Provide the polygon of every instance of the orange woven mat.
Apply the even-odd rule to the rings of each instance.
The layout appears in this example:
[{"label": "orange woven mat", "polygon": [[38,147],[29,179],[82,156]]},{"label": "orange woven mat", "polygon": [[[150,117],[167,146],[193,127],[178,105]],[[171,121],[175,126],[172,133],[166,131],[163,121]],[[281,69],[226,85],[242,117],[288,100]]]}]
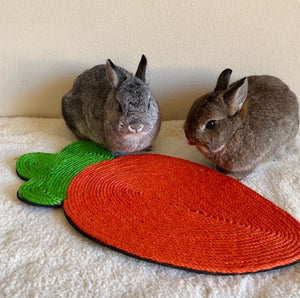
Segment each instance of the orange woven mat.
[{"label": "orange woven mat", "polygon": [[171,157],[153,154],[126,156],[92,165],[86,168],[71,181],[67,191],[67,199],[62,203],[66,216],[72,225],[82,233],[102,244],[135,257],[162,264],[195,271],[226,274],[247,273],[267,270],[291,264],[300,260],[300,224],[289,214],[238,181],[200,165],[187,161]]}]

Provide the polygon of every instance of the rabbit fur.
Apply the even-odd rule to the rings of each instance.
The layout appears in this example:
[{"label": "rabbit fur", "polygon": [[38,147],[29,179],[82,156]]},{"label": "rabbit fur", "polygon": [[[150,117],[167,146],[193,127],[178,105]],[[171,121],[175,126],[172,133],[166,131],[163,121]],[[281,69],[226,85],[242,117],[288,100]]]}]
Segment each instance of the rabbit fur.
[{"label": "rabbit fur", "polygon": [[261,163],[280,155],[293,144],[299,127],[299,105],[295,95],[286,84],[276,77],[266,75],[246,77],[228,86],[232,71],[226,68],[219,76],[214,91],[206,94],[195,101],[190,110],[184,125],[185,134],[191,145],[196,145],[197,149],[207,158],[214,162],[218,170],[227,174],[239,180],[252,171]]},{"label": "rabbit fur", "polygon": [[149,148],[158,134],[160,129],[161,122],[159,109],[156,101],[149,90],[147,71],[147,58],[143,55],[139,64],[135,76],[126,70],[114,64],[108,59],[105,64],[99,65],[85,71],[77,77],[71,90],[64,95],[62,99],[62,114],[67,125],[72,132],[80,139],[85,139],[94,141],[117,155],[120,154],[138,151]]}]

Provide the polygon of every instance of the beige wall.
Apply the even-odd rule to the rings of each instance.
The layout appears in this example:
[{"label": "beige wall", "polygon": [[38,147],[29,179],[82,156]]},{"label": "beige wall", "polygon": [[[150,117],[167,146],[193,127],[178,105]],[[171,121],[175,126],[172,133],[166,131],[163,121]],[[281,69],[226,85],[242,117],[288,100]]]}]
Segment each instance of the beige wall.
[{"label": "beige wall", "polygon": [[133,72],[143,52],[147,56],[150,69],[150,84],[161,108],[163,119],[183,119],[195,98],[212,88],[220,71],[227,67],[233,68],[233,80],[252,74],[273,74],[283,79],[300,98],[299,70],[300,66],[300,0],[251,0],[245,1],[223,0],[154,0],[113,0],[109,1],[55,0],[50,1],[40,0],[0,0],[0,99],[1,103],[0,116],[9,116],[18,115],[60,117],[60,101],[62,96],[71,86],[74,79],[80,72],[97,64],[104,63],[107,58]]}]

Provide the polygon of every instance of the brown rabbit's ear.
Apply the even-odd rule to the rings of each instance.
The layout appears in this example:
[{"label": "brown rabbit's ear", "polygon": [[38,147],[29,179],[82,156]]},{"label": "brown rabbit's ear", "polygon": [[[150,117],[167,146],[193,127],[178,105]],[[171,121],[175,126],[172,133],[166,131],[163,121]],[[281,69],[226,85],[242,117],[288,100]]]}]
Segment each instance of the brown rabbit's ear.
[{"label": "brown rabbit's ear", "polygon": [[145,55],[142,55],[141,59],[138,66],[135,76],[143,81],[143,82],[148,83],[148,79],[147,62],[147,57],[146,59]]},{"label": "brown rabbit's ear", "polygon": [[230,116],[232,116],[238,112],[241,108],[247,97],[248,89],[248,80],[247,78],[243,78],[243,79],[233,84],[228,91],[225,92],[223,96],[224,102],[229,106],[230,112]]},{"label": "brown rabbit's ear", "polygon": [[124,81],[128,78],[127,77],[120,68],[113,64],[111,60],[109,58],[106,62],[106,70],[107,78],[110,83],[114,89],[117,89],[122,83]]},{"label": "brown rabbit's ear", "polygon": [[232,71],[231,69],[224,69],[220,75],[219,75],[216,86],[214,90],[215,91],[220,91],[228,89],[228,85],[229,85],[230,78]]}]

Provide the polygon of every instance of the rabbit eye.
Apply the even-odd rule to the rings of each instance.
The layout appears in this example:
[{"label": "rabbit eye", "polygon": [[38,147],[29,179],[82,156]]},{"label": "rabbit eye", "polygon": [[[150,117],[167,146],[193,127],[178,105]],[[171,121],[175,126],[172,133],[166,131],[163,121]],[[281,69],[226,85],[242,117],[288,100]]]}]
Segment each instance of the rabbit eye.
[{"label": "rabbit eye", "polygon": [[118,104],[118,111],[121,113],[123,113],[122,105],[119,103]]},{"label": "rabbit eye", "polygon": [[149,101],[148,106],[148,111],[150,109],[151,103]]},{"label": "rabbit eye", "polygon": [[214,120],[210,120],[212,121],[208,121],[205,126],[206,129],[213,129],[214,125],[215,127],[216,121]]}]

